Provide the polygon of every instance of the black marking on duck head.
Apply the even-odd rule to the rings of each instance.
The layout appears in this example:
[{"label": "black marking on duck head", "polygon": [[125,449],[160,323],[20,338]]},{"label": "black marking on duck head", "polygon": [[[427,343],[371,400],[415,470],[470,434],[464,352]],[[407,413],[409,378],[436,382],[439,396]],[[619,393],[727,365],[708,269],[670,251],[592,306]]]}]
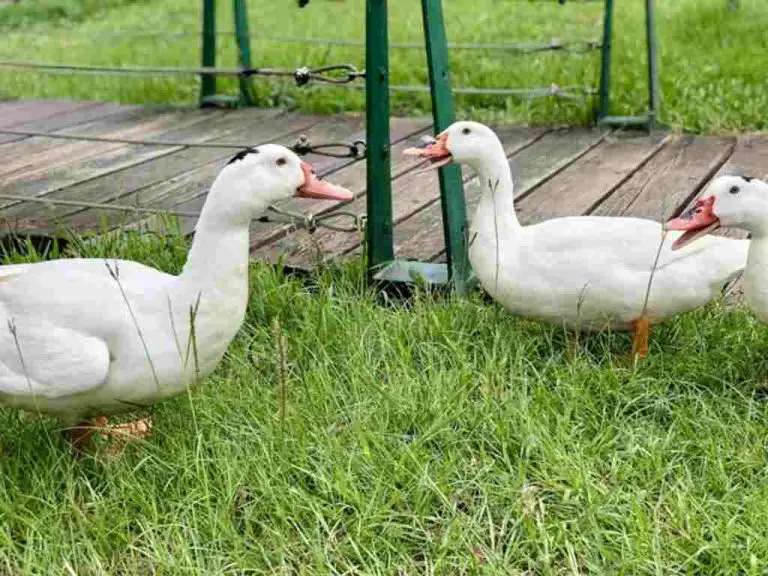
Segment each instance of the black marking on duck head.
[{"label": "black marking on duck head", "polygon": [[733,167],[725,172],[724,175],[737,177],[742,178],[745,182],[749,183],[753,180],[759,179],[758,177],[754,176],[747,175],[743,169],[737,167]]},{"label": "black marking on duck head", "polygon": [[240,160],[244,159],[247,155],[252,154],[258,154],[259,152],[257,148],[246,148],[246,149],[239,151],[236,155],[231,158],[227,164],[228,165],[232,164]]}]

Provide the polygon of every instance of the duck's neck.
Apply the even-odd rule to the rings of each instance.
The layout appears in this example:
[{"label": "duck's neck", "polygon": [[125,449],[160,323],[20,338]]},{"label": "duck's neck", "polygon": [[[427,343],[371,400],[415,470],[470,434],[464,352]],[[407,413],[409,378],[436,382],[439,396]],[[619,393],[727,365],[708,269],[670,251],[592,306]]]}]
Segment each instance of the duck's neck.
[{"label": "duck's neck", "polygon": [[472,225],[473,233],[490,233],[497,237],[498,230],[503,230],[507,235],[514,234],[521,228],[515,212],[514,201],[514,188],[511,170],[502,145],[499,142],[497,147],[491,151],[480,161],[473,163],[472,167],[477,174],[483,191],[483,195],[474,217]]},{"label": "duck's neck", "polygon": [[744,271],[744,292],[747,303],[762,321],[768,321],[768,234],[758,232],[752,234],[749,247],[746,267]]},{"label": "duck's neck", "polygon": [[[187,287],[204,293],[215,287],[217,293],[225,292],[230,282],[233,289],[242,289],[242,281],[247,283],[249,258],[249,226],[253,215],[263,212],[267,207],[266,203],[260,205],[258,200],[251,199],[245,208],[239,200],[250,196],[245,188],[246,184],[218,179],[211,189],[196,226],[193,242],[180,278]],[[237,190],[237,186],[244,186],[242,191]]]}]

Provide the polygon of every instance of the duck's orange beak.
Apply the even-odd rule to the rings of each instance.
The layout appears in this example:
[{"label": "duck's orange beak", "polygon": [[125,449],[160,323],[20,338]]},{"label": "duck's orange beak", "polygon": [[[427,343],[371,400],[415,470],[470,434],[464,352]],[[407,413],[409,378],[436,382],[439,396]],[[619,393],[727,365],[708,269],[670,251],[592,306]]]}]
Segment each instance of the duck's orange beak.
[{"label": "duck's orange beak", "polygon": [[352,192],[344,188],[332,184],[321,179],[316,176],[312,167],[307,162],[301,162],[301,168],[304,174],[304,182],[297,190],[296,196],[305,198],[334,200],[346,202],[351,201],[354,197]]},{"label": "duck's orange beak", "polygon": [[720,221],[713,211],[715,200],[714,196],[698,199],[693,207],[686,211],[678,217],[667,222],[664,227],[665,230],[675,230],[686,231],[672,244],[672,250],[677,250],[689,244],[697,239],[710,233],[720,227]]},{"label": "duck's orange beak", "polygon": [[429,163],[429,168],[433,169],[441,167],[451,163],[453,159],[450,151],[447,147],[448,134],[444,131],[433,140],[422,147],[414,147],[404,150],[403,154],[411,156],[420,157],[426,159]]}]

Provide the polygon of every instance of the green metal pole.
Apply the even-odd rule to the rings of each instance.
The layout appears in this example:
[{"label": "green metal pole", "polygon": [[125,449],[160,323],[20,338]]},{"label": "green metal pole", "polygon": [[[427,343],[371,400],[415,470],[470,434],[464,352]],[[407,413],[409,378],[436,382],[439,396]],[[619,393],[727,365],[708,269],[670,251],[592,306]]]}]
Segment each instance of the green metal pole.
[{"label": "green metal pole", "polygon": [[648,125],[648,129],[652,130],[657,119],[658,108],[659,104],[659,81],[657,55],[657,43],[655,31],[654,0],[646,0],[646,25],[647,47],[649,98]]},{"label": "green metal pole", "polygon": [[601,69],[599,95],[598,120],[607,117],[609,113],[610,79],[611,65],[612,34],[613,30],[613,0],[605,0],[605,6],[603,26],[603,39],[601,53]]},{"label": "green metal pole", "polygon": [[[449,280],[458,294],[466,294],[470,268],[467,251],[467,222],[466,205],[460,168],[454,164],[439,169],[439,182],[441,193],[441,203]],[[454,103],[451,89],[448,51],[443,17],[441,0],[422,0],[422,8],[434,124],[436,134],[442,131],[455,121]]]},{"label": "green metal pole", "polygon": [[[236,40],[238,48],[238,55],[240,66],[247,69],[252,68],[250,46],[250,41],[246,0],[233,0],[234,4],[234,13]],[[240,96],[242,104],[249,106],[253,105],[254,101],[251,89],[251,81],[249,77],[239,76]]]},{"label": "green metal pole", "polygon": [[[203,0],[203,19],[202,42],[202,67],[215,67],[216,63],[216,11],[215,0]],[[215,96],[216,92],[216,76],[203,74],[201,77],[201,92],[200,101],[201,105],[205,105],[205,99]]]},{"label": "green metal pole", "polygon": [[387,4],[386,0],[366,0],[366,119],[367,163],[367,247],[369,280],[372,279],[374,268],[393,260],[392,207],[390,152],[390,122]]}]

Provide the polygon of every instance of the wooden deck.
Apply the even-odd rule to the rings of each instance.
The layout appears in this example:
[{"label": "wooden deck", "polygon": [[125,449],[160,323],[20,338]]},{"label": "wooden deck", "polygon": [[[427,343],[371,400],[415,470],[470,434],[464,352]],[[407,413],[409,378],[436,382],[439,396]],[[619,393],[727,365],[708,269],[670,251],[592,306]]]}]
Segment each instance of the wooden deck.
[{"label": "wooden deck", "polygon": [[[276,110],[178,110],[82,102],[26,101],[0,103],[0,219],[4,231],[47,236],[68,227],[83,230],[146,219],[148,215],[87,207],[80,203],[97,203],[198,213],[213,179],[235,150],[215,145],[254,145],[270,142],[292,145],[299,134],[305,134],[315,143],[364,138],[363,120],[354,116],[315,117]],[[712,177],[737,169],[758,177],[768,175],[768,136],[713,137],[624,134],[579,128],[552,129],[497,126],[515,174],[517,204],[523,224],[563,215],[590,214],[641,216],[663,221],[689,204]],[[439,262],[444,253],[436,172],[416,173],[417,161],[400,153],[432,129],[429,120],[392,118],[392,178],[397,258]],[[251,235],[252,256],[274,261],[281,257],[293,267],[310,268],[320,257],[329,258],[360,253],[360,234],[319,228],[312,236],[287,224],[254,222]],[[324,176],[354,191],[357,199],[339,209],[358,214],[365,213],[365,162],[309,155],[306,159]],[[340,207],[336,203],[295,200],[283,208],[306,214],[327,213]],[[467,199],[471,209],[477,204],[479,190],[465,169]],[[181,224],[191,233],[196,218],[185,215]],[[348,227],[353,222],[342,216],[332,222]],[[71,202],[66,205],[28,201],[36,199]],[[75,139],[65,139],[36,134],[67,135]],[[86,140],[95,137],[118,141]]]}]

